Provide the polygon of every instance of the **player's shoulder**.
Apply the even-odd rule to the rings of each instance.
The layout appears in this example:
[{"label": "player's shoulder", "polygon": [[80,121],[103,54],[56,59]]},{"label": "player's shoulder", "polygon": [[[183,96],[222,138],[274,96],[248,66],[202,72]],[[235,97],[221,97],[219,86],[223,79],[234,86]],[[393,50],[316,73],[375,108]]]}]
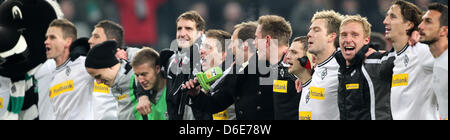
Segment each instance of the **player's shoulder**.
[{"label": "player's shoulder", "polygon": [[411,45],[408,49],[414,50],[414,51],[419,53],[417,54],[422,54],[422,55],[426,54],[431,53],[429,49],[429,45],[421,43],[417,43],[416,45],[412,46]]},{"label": "player's shoulder", "polygon": [[51,73],[55,71],[56,67],[56,63],[54,59],[49,59],[44,63],[42,64],[40,68],[36,71],[35,75],[36,79],[40,79],[51,74]]},{"label": "player's shoulder", "polygon": [[[421,43],[417,43],[415,46],[409,47],[415,55],[419,56],[420,59],[424,61],[426,60],[431,61],[435,60],[434,59],[430,50],[429,45]],[[408,50],[407,52],[409,52]]]}]

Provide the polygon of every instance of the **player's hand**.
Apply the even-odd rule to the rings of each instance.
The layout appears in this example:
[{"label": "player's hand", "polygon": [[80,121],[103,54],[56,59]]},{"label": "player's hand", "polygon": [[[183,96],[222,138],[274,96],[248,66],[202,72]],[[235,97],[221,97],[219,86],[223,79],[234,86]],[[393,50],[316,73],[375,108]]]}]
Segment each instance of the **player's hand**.
[{"label": "player's hand", "polygon": [[365,55],[365,59],[366,59],[371,55],[376,52],[376,50],[372,48],[368,48],[368,51]]},{"label": "player's hand", "polygon": [[415,46],[419,41],[420,39],[420,33],[417,31],[413,31],[413,32],[409,41],[408,40],[408,44],[411,46]]},{"label": "player's hand", "polygon": [[141,96],[139,99],[138,104],[136,108],[138,112],[142,115],[147,115],[147,114],[151,113],[151,104],[149,100],[148,96]]},{"label": "player's hand", "polygon": [[195,79],[193,81],[192,79],[188,81],[184,84],[182,84],[182,88],[190,90],[188,91],[188,95],[193,96],[197,96],[200,92],[201,88],[200,90],[200,86],[196,87],[194,87],[196,82],[197,84],[198,82],[197,78],[193,78]]},{"label": "player's hand", "polygon": [[302,91],[302,81],[301,83],[300,79],[298,79],[295,81],[295,85],[297,92],[297,93],[301,93]]},{"label": "player's hand", "polygon": [[128,62],[128,54],[125,50],[118,48],[117,47],[117,51],[115,55],[118,60],[123,59],[123,60],[127,60]]}]

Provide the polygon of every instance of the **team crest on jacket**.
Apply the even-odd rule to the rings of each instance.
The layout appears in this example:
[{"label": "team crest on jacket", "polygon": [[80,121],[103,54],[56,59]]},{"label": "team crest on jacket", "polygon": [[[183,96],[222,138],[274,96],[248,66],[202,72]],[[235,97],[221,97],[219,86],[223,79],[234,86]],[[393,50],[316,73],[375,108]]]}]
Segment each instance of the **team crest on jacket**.
[{"label": "team crest on jacket", "polygon": [[71,71],[70,67],[67,67],[66,70],[66,75],[69,76]]},{"label": "team crest on jacket", "polygon": [[321,77],[323,81],[327,75],[327,68],[323,68],[325,69],[321,72]]},{"label": "team crest on jacket", "polygon": [[310,100],[310,96],[311,90],[306,96],[306,105]]},{"label": "team crest on jacket", "polygon": [[409,62],[409,59],[408,55],[405,55],[405,57],[404,61],[405,67],[407,67]]},{"label": "team crest on jacket", "polygon": [[123,93],[124,89],[123,91],[121,87],[120,89],[120,87],[116,85],[114,88],[115,90],[121,94],[123,94]]},{"label": "team crest on jacket", "polygon": [[11,93],[15,93],[16,91],[16,86],[14,84],[11,88]]}]

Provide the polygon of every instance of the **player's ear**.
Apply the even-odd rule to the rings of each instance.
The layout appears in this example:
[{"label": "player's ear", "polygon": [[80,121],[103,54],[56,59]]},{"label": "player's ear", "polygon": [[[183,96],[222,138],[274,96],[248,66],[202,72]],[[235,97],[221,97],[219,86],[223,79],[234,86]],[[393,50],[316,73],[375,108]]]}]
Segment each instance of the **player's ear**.
[{"label": "player's ear", "polygon": [[328,35],[331,37],[329,38],[328,42],[335,42],[335,40],[339,39],[337,38],[337,36],[338,38],[337,33],[332,33]]},{"label": "player's ear", "polygon": [[157,73],[161,73],[161,66],[160,65],[156,65],[156,69]]},{"label": "player's ear", "polygon": [[266,38],[266,48],[270,48],[271,44],[272,37],[269,35],[267,35]]},{"label": "player's ear", "polygon": [[439,32],[439,36],[442,37],[448,37],[448,26],[444,26],[440,28]]}]

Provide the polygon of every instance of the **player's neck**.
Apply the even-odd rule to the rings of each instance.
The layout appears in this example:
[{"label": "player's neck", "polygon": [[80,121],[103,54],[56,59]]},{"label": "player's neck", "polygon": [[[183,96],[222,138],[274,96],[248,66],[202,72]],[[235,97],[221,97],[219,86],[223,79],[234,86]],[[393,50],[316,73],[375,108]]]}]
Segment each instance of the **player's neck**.
[{"label": "player's neck", "polygon": [[56,63],[56,67],[59,67],[68,61],[69,57],[69,53],[68,50],[65,50],[63,54],[61,56],[54,58],[54,59]]},{"label": "player's neck", "polygon": [[299,72],[300,73],[295,74],[300,80],[302,83],[303,84],[304,84],[310,80],[312,78],[310,70],[309,70],[304,69]]},{"label": "player's neck", "polygon": [[112,79],[112,82],[110,86],[111,87],[116,83],[117,83],[116,79],[119,79],[119,74],[120,76],[119,72],[121,68],[122,64],[121,66],[121,63],[119,63],[109,68],[110,69],[112,69],[113,73],[115,73],[114,79]]},{"label": "player's neck", "polygon": [[277,58],[278,62],[276,63],[280,62],[283,57],[284,54],[285,56],[285,54],[289,48],[287,45],[280,45],[280,47],[278,49],[278,60]]},{"label": "player's neck", "polygon": [[406,48],[406,45],[408,42],[410,38],[409,36],[402,36],[404,37],[399,37],[399,39],[393,40],[392,41],[392,45],[394,49],[396,52],[401,51],[405,46]]},{"label": "player's neck", "polygon": [[[279,47],[277,48],[278,52],[276,53],[278,53],[278,57],[276,61],[271,59],[270,60],[270,56],[266,56],[269,61],[271,65],[274,65],[281,61],[282,58],[285,53],[285,52],[290,48],[286,45],[279,44]],[[269,51],[271,50],[267,50],[265,51]]]},{"label": "player's neck", "polygon": [[334,55],[335,50],[336,52],[336,47],[333,45],[329,45],[326,50],[322,51],[321,54],[316,55],[317,57],[317,63],[315,64],[320,64],[327,60],[329,57],[330,59],[330,56]]},{"label": "player's neck", "polygon": [[157,76],[159,77],[157,81],[157,85],[156,83],[155,89],[152,89],[156,92],[159,92],[165,88],[166,86],[165,82],[166,84],[166,79],[164,78],[161,77],[163,76]]},{"label": "player's neck", "polygon": [[255,54],[249,51],[251,50],[249,50],[245,52],[244,55],[244,63],[249,61],[249,59]]},{"label": "player's neck", "polygon": [[435,59],[436,58],[437,58],[441,56],[448,48],[448,39],[445,37],[440,39],[436,42],[435,43],[430,45],[430,51]]}]

